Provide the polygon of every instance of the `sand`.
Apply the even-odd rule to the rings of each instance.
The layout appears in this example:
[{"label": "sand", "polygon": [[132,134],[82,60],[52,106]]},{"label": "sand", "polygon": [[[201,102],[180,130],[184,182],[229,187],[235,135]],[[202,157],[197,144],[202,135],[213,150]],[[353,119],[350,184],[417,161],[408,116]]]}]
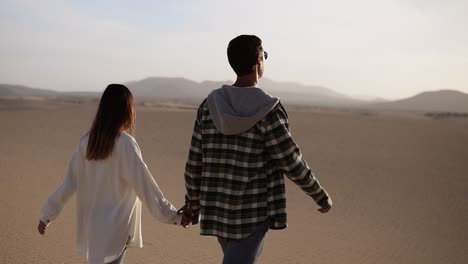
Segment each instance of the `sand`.
[{"label": "sand", "polygon": [[[288,181],[287,194],[289,226],[285,231],[269,231],[260,263],[468,263],[468,119],[435,120],[424,116],[369,114],[321,111],[317,112],[290,112],[290,120],[293,134],[317,177],[333,197],[335,206],[328,215],[317,213],[315,203],[292,183]],[[0,263],[86,263],[74,253],[74,215],[75,203],[73,198],[56,221],[49,228],[44,238],[36,230],[40,209],[46,199],[61,182],[69,159],[80,137],[89,127],[95,108],[92,104],[59,105],[55,107],[40,107],[40,101],[35,101],[33,107],[15,107],[11,102],[0,110],[1,128],[0,133]],[[148,166],[167,197],[176,205],[182,205],[184,193],[183,173],[195,112],[138,108],[136,137]],[[197,225],[186,229],[159,223],[145,210],[143,217],[144,249],[129,249],[125,263],[221,263],[221,251],[214,237],[200,237]]]}]

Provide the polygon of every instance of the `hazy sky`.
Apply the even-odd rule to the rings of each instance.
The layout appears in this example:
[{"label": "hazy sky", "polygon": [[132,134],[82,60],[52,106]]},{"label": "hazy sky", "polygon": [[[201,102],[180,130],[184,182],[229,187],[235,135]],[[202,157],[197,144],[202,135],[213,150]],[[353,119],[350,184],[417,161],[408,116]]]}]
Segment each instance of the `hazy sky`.
[{"label": "hazy sky", "polygon": [[413,95],[424,90],[455,89],[468,92],[468,0],[349,0],[260,1],[248,0],[224,1],[217,0],[209,1],[159,1],[83,0],[71,1],[49,0],[0,0],[0,82],[60,90],[102,90],[109,82],[123,82],[153,76],[183,77],[197,81],[208,80],[232,80],[236,78],[227,62],[226,49],[229,40],[240,34],[254,34],[262,38],[265,50],[269,52],[265,76],[274,80],[325,86],[345,94],[371,97],[400,98]]}]

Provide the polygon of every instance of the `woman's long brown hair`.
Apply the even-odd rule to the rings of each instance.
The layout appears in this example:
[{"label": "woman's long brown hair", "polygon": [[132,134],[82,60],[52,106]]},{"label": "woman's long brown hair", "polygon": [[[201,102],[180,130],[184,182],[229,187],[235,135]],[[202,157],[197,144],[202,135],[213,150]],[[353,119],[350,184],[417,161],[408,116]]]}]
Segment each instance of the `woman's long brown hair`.
[{"label": "woman's long brown hair", "polygon": [[86,157],[89,160],[102,160],[107,158],[112,153],[117,136],[119,136],[121,132],[126,131],[132,134],[135,126],[135,112],[132,93],[130,91],[126,86],[119,84],[109,84],[105,90],[101,98],[99,106],[96,115],[89,133],[89,141],[88,141]]}]

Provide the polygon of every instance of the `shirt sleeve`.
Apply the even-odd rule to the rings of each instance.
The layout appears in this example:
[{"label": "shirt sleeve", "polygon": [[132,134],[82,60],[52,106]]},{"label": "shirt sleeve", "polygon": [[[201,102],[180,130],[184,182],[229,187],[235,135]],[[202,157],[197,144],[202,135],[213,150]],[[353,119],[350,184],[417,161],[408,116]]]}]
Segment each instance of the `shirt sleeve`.
[{"label": "shirt sleeve", "polygon": [[198,219],[200,207],[200,191],[202,168],[202,142],[201,119],[201,115],[202,107],[200,107],[198,111],[197,118],[195,121],[194,127],[192,135],[188,158],[185,168],[185,175],[186,197],[185,195],[186,202],[186,206],[191,209],[194,214],[192,224],[196,224]]},{"label": "shirt sleeve", "polygon": [[277,168],[282,171],[285,175],[297,185],[317,203],[320,207],[331,207],[332,201],[330,197],[327,193],[321,186],[319,182],[315,177],[308,165],[306,161],[302,158],[302,154],[298,146],[294,141],[291,135],[289,128],[288,117],[286,112],[280,103],[269,115],[265,127],[265,141],[266,149]]},{"label": "shirt sleeve", "polygon": [[134,189],[138,197],[141,199],[148,209],[153,217],[164,223],[171,224],[180,224],[182,216],[177,213],[177,210],[164,196],[158,185],[154,179],[147,166],[143,160],[140,148],[135,140],[131,137],[125,145],[125,156],[123,156],[122,164],[124,168],[124,176],[129,183]]},{"label": "shirt sleeve", "polygon": [[64,206],[70,198],[76,191],[76,179],[81,169],[82,163],[82,158],[78,146],[73,154],[72,158],[69,162],[67,172],[64,179],[63,183],[56,190],[48,199],[45,205],[43,206],[40,219],[43,223],[47,224],[55,220],[58,216],[62,210]]}]

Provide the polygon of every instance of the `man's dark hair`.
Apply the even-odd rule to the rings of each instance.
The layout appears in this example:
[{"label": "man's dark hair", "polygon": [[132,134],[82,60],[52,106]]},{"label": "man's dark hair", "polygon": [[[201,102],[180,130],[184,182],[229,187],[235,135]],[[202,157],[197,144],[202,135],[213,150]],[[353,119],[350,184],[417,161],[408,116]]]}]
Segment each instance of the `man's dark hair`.
[{"label": "man's dark hair", "polygon": [[231,66],[235,72],[238,76],[242,76],[251,73],[258,57],[261,53],[263,51],[261,39],[254,35],[240,35],[230,41],[227,49],[228,59]]}]

